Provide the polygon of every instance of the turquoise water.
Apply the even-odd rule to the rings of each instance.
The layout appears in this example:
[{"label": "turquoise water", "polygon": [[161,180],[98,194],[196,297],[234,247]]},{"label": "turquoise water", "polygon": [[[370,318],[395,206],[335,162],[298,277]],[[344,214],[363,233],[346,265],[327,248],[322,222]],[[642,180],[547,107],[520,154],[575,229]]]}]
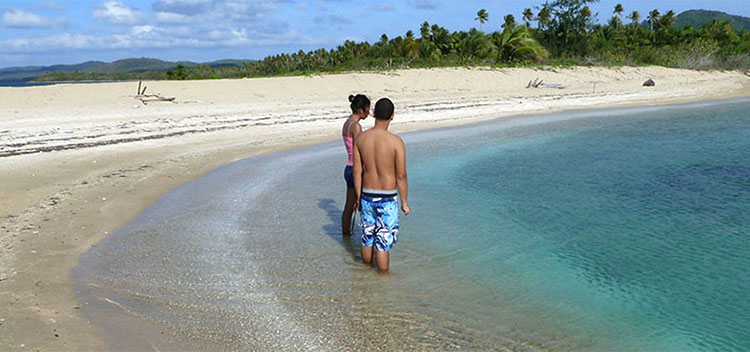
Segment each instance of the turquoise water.
[{"label": "turquoise water", "polygon": [[512,298],[534,306],[549,323],[603,334],[611,346],[631,349],[686,350],[704,349],[745,350],[750,345],[750,124],[747,103],[670,109],[648,117],[630,116],[554,123],[543,132],[517,138],[486,138],[464,152],[448,157],[431,157],[410,168],[414,187],[429,190],[414,197],[414,208],[436,216],[411,218],[412,233],[437,252],[456,253],[456,275],[465,275],[493,290],[510,288]]},{"label": "turquoise water", "polygon": [[400,239],[392,254],[392,275],[379,277],[372,268],[360,266],[357,240],[340,239],[338,223],[342,200],[343,147],[338,143],[241,161],[173,191],[132,224],[95,247],[76,269],[81,300],[92,303],[106,299],[131,314],[174,330],[175,336],[189,336],[199,346],[268,349],[271,340],[283,349],[459,349],[684,351],[689,350],[746,350],[750,348],[750,120],[750,102],[746,99],[680,106],[580,112],[510,118],[465,127],[406,134],[412,214],[402,219]]}]

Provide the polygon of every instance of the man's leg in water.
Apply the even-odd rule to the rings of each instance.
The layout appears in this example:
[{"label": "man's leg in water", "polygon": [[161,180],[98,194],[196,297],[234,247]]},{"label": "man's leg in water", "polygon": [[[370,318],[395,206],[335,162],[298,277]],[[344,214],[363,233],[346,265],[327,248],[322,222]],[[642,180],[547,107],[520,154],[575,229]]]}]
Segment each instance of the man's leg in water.
[{"label": "man's leg in water", "polygon": [[361,253],[364,265],[365,264],[371,264],[372,262],[373,250],[374,246],[362,246],[361,249]]},{"label": "man's leg in water", "polygon": [[390,251],[384,251],[376,250],[376,262],[378,270],[381,273],[385,273],[389,271],[389,255]]},{"label": "man's leg in water", "polygon": [[385,273],[389,271],[389,251],[385,251],[375,250],[374,246],[366,247],[361,247],[361,252],[364,264],[372,264],[373,251],[375,254],[375,259],[377,268],[380,273]]}]

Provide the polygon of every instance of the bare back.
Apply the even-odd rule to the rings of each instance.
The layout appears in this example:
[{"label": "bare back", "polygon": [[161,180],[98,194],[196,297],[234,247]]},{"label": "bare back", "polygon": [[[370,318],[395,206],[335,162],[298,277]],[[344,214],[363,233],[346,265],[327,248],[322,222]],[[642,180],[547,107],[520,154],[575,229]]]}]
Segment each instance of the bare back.
[{"label": "bare back", "polygon": [[397,187],[397,179],[401,173],[405,174],[405,163],[402,159],[404,154],[404,145],[401,138],[383,129],[370,129],[360,134],[356,142],[356,147],[362,162],[363,174],[363,187],[376,190],[395,190]]}]

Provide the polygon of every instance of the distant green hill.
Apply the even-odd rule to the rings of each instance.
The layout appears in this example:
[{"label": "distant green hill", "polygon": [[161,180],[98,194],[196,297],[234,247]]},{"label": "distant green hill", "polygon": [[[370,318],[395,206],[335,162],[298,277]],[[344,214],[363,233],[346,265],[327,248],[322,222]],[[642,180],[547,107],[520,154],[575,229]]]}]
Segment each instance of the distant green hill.
[{"label": "distant green hill", "polygon": [[118,60],[110,63],[98,61],[90,61],[78,64],[70,65],[36,66],[16,67],[12,67],[0,69],[0,83],[23,82],[34,80],[38,77],[51,73],[64,73],[81,72],[104,73],[133,73],[142,72],[165,71],[175,69],[180,63],[187,68],[192,68],[202,65],[208,65],[214,68],[232,66],[242,66],[243,60],[222,60],[205,63],[198,63],[186,61],[174,62],[164,61],[151,58],[130,58],[128,59]]},{"label": "distant green hill", "polygon": [[675,26],[681,28],[689,24],[695,28],[700,28],[705,24],[717,19],[724,19],[728,21],[736,31],[744,29],[745,30],[750,31],[750,18],[734,15],[716,11],[700,10],[690,10],[680,13],[676,18]]}]

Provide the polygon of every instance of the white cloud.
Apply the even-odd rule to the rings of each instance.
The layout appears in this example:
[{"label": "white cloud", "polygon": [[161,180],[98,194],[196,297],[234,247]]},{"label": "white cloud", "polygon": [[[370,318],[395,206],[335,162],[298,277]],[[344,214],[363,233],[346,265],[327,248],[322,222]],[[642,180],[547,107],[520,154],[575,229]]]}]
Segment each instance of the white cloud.
[{"label": "white cloud", "polygon": [[52,1],[42,2],[38,7],[43,10],[62,11],[66,8]]},{"label": "white cloud", "polygon": [[212,0],[157,0],[152,5],[152,9],[156,12],[179,14],[186,16],[192,16],[209,12],[212,8]]},{"label": "white cloud", "polygon": [[394,6],[388,3],[382,3],[375,5],[373,8],[374,11],[383,12],[390,12],[395,10]]},{"label": "white cloud", "polygon": [[234,47],[270,46],[279,45],[306,45],[319,44],[319,38],[313,38],[307,37],[294,30],[281,31],[274,33],[261,28],[257,29],[240,26],[229,25],[222,27],[215,27],[208,30],[204,29],[197,29],[193,26],[171,26],[139,25],[117,33],[97,35],[85,34],[63,34],[38,37],[14,38],[0,41],[0,56],[7,55],[19,55],[62,51],[66,52],[87,50],[138,49],[168,49]]},{"label": "white cloud", "polygon": [[200,18],[197,16],[189,16],[182,14],[170,12],[156,12],[155,14],[156,22],[164,24],[183,24],[187,23],[196,22]]},{"label": "white cloud", "polygon": [[[235,48],[246,50],[252,47],[323,45],[322,39],[292,29],[289,24],[271,15],[280,10],[282,3],[286,2],[285,7],[292,8],[297,4],[284,0],[245,0],[154,0],[154,7],[165,10],[148,14],[127,5],[127,1],[98,1],[100,5],[93,8],[93,15],[99,21],[117,26],[98,31],[44,35],[40,34],[11,38],[0,36],[0,57],[11,55],[33,55],[59,53],[77,53],[122,51],[127,52],[146,51],[150,49],[169,50],[202,50],[207,47],[213,50],[231,50]],[[67,24],[64,18],[56,20],[36,15],[37,18],[26,16],[25,25],[63,26]],[[15,18],[12,22],[18,25],[22,22]],[[19,15],[15,11],[5,16]]]},{"label": "white cloud", "polygon": [[9,39],[2,42],[2,53],[34,53],[62,49],[85,49],[98,46],[103,46],[103,42],[101,37],[96,37],[89,35],[64,33],[66,34],[55,35],[43,37],[15,38]]},{"label": "white cloud", "polygon": [[146,17],[146,14],[136,9],[131,8],[121,2],[115,1],[108,1],[95,8],[93,14],[96,19],[108,24],[117,25],[131,25],[138,24],[144,21]]},{"label": "white cloud", "polygon": [[68,27],[68,22],[66,18],[62,17],[58,17],[55,21],[54,23],[54,27],[57,28],[64,28]]},{"label": "white cloud", "polygon": [[24,11],[15,9],[5,10],[3,14],[3,19],[2,23],[4,27],[19,28],[44,28],[52,26],[52,22],[47,17]]},{"label": "white cloud", "polygon": [[33,59],[32,55],[22,54],[14,54],[16,53],[4,54],[0,53],[0,67],[5,67],[9,65],[19,65],[19,63],[23,63],[24,66]]},{"label": "white cloud", "polygon": [[439,0],[413,0],[413,4],[417,9],[432,10],[437,9],[439,5]]},{"label": "white cloud", "polygon": [[337,25],[340,29],[344,25],[349,25],[353,23],[351,20],[343,16],[332,14],[328,14],[330,15],[317,16],[313,19],[318,23],[326,23],[330,25]]},{"label": "white cloud", "polygon": [[251,20],[256,21],[264,19],[271,13],[279,9],[279,4],[288,0],[171,0],[158,0],[153,3],[152,8],[155,13],[156,19],[158,23],[167,24],[175,24],[217,22],[234,21],[242,22]]},{"label": "white cloud", "polygon": [[200,16],[204,19],[224,19],[237,20],[258,19],[277,9],[279,4],[286,0],[177,0],[157,0],[151,5],[155,13],[174,14],[190,17]]},{"label": "white cloud", "polygon": [[224,18],[237,19],[241,20],[256,19],[262,18],[266,14],[276,9],[276,3],[272,1],[258,1],[252,0],[248,1],[236,0],[215,1],[215,10],[217,15]]},{"label": "white cloud", "polygon": [[317,8],[322,11],[327,11],[329,8],[327,3],[323,1],[317,1],[316,4]]}]

